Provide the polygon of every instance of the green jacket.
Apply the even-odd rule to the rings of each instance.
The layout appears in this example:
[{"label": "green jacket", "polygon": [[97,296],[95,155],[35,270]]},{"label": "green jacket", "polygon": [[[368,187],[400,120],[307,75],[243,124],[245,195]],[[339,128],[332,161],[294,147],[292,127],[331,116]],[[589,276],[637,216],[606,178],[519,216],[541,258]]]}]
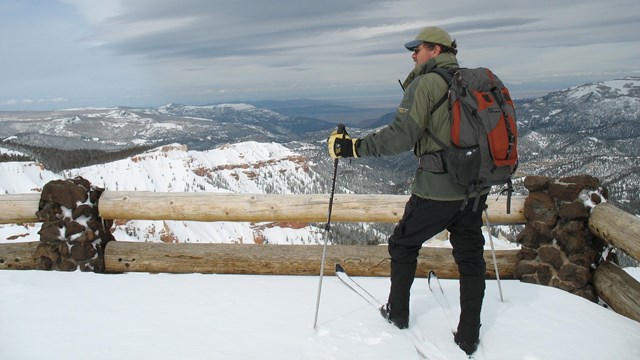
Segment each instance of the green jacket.
[{"label": "green jacket", "polygon": [[[448,107],[444,104],[431,114],[433,107],[448,91],[448,84],[436,73],[426,73],[436,67],[451,69],[457,69],[459,66],[455,55],[448,53],[443,53],[432,59],[423,65],[414,69],[409,75],[403,84],[406,90],[403,99],[398,108],[393,121],[378,132],[366,136],[359,141],[357,150],[359,156],[375,156],[399,154],[413,149],[417,156],[441,149],[438,145],[426,135],[425,129],[428,127],[438,138],[449,142],[450,132],[450,118]],[[422,198],[445,201],[465,199],[466,187],[449,181],[448,174],[440,174],[418,169],[411,188],[411,193]]]}]

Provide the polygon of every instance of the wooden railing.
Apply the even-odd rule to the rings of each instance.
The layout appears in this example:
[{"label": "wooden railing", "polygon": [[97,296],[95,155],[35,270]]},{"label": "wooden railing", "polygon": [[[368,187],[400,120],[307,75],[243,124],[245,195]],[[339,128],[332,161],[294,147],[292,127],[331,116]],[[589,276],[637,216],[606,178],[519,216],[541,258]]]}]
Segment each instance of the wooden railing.
[{"label": "wooden railing", "polygon": [[[316,274],[320,267],[321,247],[312,245],[202,244],[177,244],[122,242],[110,242],[105,248],[105,268],[110,272],[231,273],[275,274]],[[119,192],[105,191],[99,199],[99,213],[103,219],[152,220],[232,221],[265,222],[271,221],[326,222],[329,195],[276,195],[254,194],[198,193]],[[401,218],[408,196],[394,195],[351,195],[337,194],[334,199],[331,222],[396,222]],[[340,246],[330,246],[327,256],[327,274],[333,273],[333,263],[344,263],[353,275],[386,276],[389,272],[389,257],[385,246]],[[38,208],[39,194],[0,195],[0,223],[36,222],[35,212]],[[428,269],[435,269],[443,279],[459,276],[450,249],[431,248],[420,255],[418,276],[425,276]],[[0,245],[0,269],[32,269],[37,266],[33,255],[35,247],[31,242]],[[506,214],[505,199],[489,202],[488,212],[492,224],[524,224],[524,197],[514,197],[512,201],[510,214]],[[517,250],[500,250],[495,253],[500,275],[504,278],[514,278]],[[490,277],[495,277],[491,253],[486,253]]]},{"label": "wooden railing", "polygon": [[[143,192],[106,191],[100,196],[99,207],[100,216],[105,219],[218,221],[247,221],[251,222],[278,221],[322,222],[327,221],[328,195],[284,195],[209,193]],[[360,195],[338,194],[333,199],[332,222],[376,222],[395,223],[401,218],[408,196],[400,195]],[[0,195],[0,224],[15,223],[38,222],[35,213],[38,208],[40,194],[17,194],[15,195]],[[488,212],[492,224],[522,224],[526,221],[524,215],[524,197],[512,197],[511,214],[506,214],[506,196],[496,200],[488,201]]]}]

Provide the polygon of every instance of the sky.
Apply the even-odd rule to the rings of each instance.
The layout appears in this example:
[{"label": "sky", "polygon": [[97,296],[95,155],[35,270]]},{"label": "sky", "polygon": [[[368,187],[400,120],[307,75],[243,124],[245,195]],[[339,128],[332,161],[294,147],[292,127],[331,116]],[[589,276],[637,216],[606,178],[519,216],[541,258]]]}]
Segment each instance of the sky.
[{"label": "sky", "polygon": [[402,44],[413,39],[423,26],[441,26],[456,38],[459,49],[458,59],[462,67],[489,67],[504,81],[516,98],[533,97],[585,83],[640,75],[640,63],[636,60],[640,47],[640,3],[636,0],[492,1],[491,5],[473,0],[430,2],[419,0],[294,0],[245,0],[225,1],[203,0],[2,0],[0,9],[0,111],[57,109],[74,107],[159,106],[169,103],[196,105],[249,100],[283,100],[305,98],[395,106],[403,94],[396,80],[404,79],[413,66],[412,58]]}]

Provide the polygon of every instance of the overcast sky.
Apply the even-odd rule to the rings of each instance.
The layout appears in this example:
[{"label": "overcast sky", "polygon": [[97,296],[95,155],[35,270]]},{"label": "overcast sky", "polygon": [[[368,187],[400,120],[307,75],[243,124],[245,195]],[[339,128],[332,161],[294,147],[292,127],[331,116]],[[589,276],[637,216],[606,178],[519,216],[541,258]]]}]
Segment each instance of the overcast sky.
[{"label": "overcast sky", "polygon": [[397,79],[404,79],[413,66],[410,54],[402,45],[415,37],[421,27],[431,25],[442,26],[457,39],[461,67],[491,67],[517,98],[536,96],[588,82],[640,75],[640,0],[563,0],[493,1],[291,0],[1,0],[0,10],[0,110],[55,109],[85,106],[159,106],[167,103],[206,104],[229,101],[303,98],[365,101],[393,106],[402,98]]}]

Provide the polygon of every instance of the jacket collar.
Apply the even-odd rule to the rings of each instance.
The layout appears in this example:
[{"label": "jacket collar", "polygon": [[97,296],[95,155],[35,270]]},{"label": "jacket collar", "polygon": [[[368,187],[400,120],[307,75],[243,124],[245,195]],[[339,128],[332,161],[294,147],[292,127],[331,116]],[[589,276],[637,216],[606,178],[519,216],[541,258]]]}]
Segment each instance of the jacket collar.
[{"label": "jacket collar", "polygon": [[448,53],[443,53],[429,60],[425,63],[419,66],[416,66],[409,74],[403,83],[403,86],[406,90],[410,84],[414,79],[431,71],[436,67],[440,68],[455,69],[459,68],[458,64],[457,59],[454,54]]}]

